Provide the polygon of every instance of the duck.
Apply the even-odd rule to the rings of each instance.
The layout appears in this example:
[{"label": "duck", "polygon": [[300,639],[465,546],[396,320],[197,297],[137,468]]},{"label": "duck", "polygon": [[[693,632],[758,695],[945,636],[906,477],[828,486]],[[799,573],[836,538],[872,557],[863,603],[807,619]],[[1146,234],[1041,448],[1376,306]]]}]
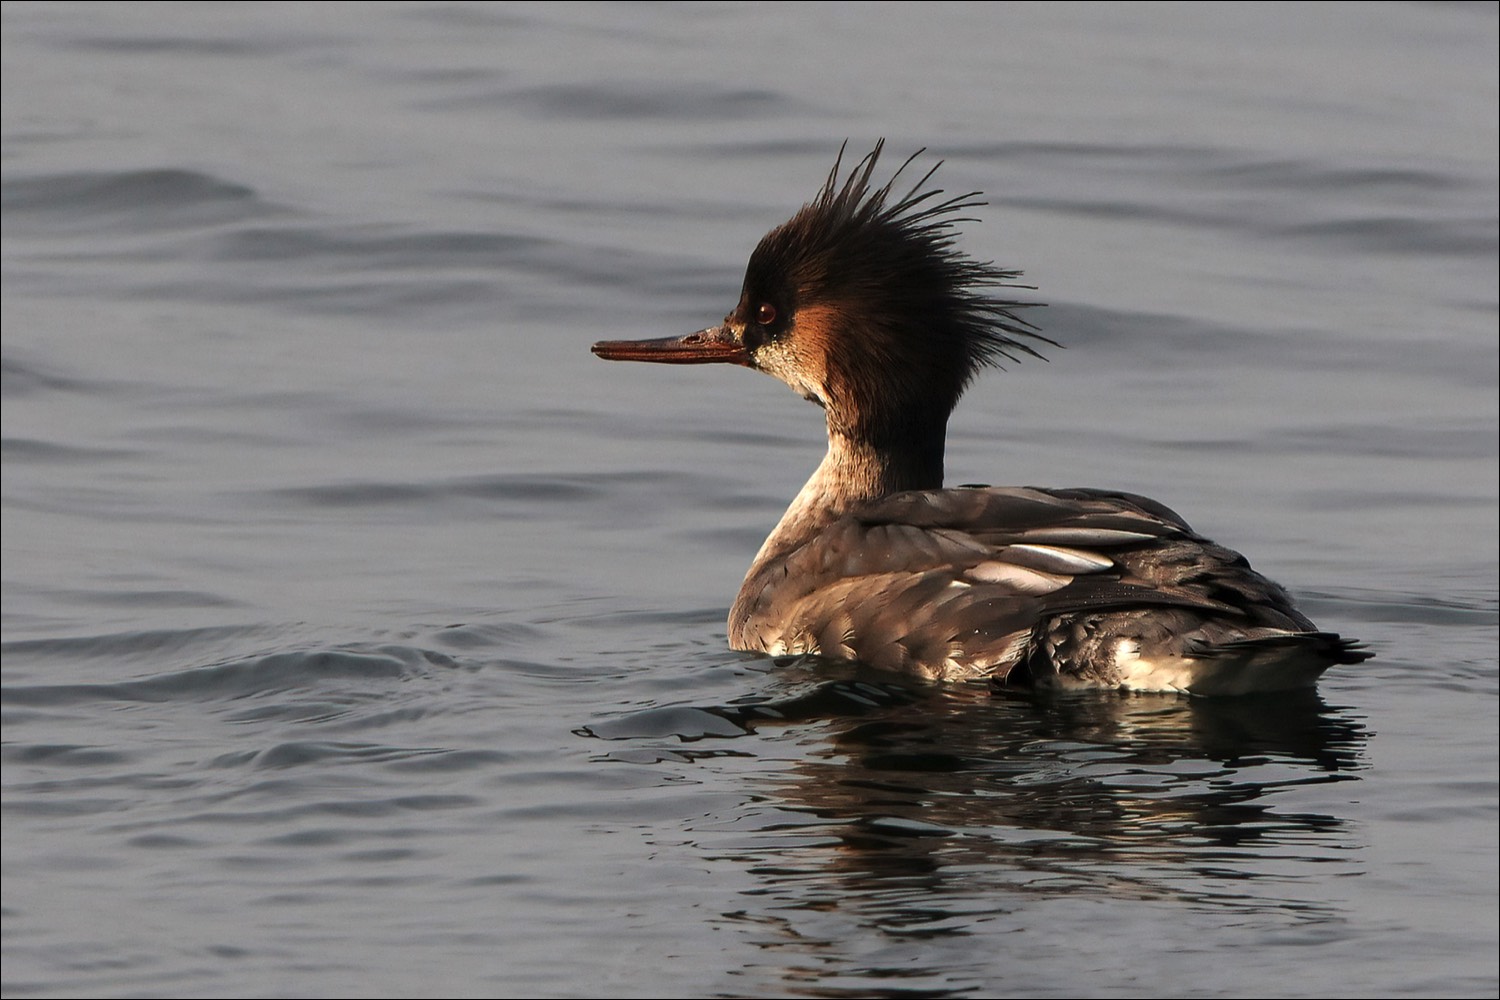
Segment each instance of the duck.
[{"label": "duck", "polygon": [[749,257],[738,302],[721,323],[684,336],[595,342],[591,353],[605,360],[678,364],[732,364],[773,375],[825,411],[827,454],[761,546],[728,613],[729,646],[774,657],[812,655],[929,681],[986,680],[994,686],[1231,696],[1310,689],[1330,666],[1360,663],[1373,655],[1358,642],[1315,627],[1280,585],[1253,570],[1245,557],[1196,533],[1176,511],[1143,495],[1095,488],[943,486],[947,420],[979,372],[1060,346],[1019,314],[1033,304],[1004,298],[1023,275],[967,255],[958,245],[959,227],[983,201],[980,191],[950,196],[932,182],[941,160],[908,187],[900,180],[926,150],[918,150],[878,187],[874,177],[884,140],[844,172],[845,142],[816,197],[762,238]]}]

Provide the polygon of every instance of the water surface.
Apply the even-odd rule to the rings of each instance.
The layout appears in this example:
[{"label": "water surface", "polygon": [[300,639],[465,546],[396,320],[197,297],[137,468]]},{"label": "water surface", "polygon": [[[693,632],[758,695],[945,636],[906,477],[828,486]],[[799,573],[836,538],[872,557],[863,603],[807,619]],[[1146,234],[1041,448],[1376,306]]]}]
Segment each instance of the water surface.
[{"label": "water surface", "polygon": [[[935,5],[7,4],[3,13],[3,986],[6,996],[1483,996],[1497,991],[1497,322],[1496,15],[1494,5]],[[1368,642],[1377,659],[1330,673],[1315,696],[1276,699],[1054,698],[907,683],[846,665],[768,661],[725,649],[723,615],[753,552],[821,453],[819,412],[745,371],[603,365],[587,353],[593,340],[686,333],[725,314],[756,239],[815,192],[844,138],[861,151],[883,135],[894,154],[929,146],[947,188],[988,193],[963,242],[976,256],[1025,269],[1041,326],[1067,349],[979,380],[951,426],[949,480],[1115,487],[1154,495],[1293,589],[1318,623]]]}]

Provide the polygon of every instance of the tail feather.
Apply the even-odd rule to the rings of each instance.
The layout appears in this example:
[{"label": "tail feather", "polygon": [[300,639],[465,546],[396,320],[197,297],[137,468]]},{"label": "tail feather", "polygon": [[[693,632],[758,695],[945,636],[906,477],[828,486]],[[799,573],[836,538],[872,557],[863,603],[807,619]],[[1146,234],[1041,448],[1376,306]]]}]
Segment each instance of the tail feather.
[{"label": "tail feather", "polygon": [[1331,632],[1278,632],[1219,643],[1197,642],[1184,651],[1187,656],[1200,659],[1231,658],[1240,659],[1260,653],[1298,653],[1326,658],[1325,666],[1358,664],[1375,656],[1364,644]]},{"label": "tail feather", "polygon": [[1240,622],[1204,616],[1190,609],[1153,609],[1149,614],[1138,611],[1058,616],[1035,630],[1016,676],[1040,687],[1074,688],[1101,687],[1146,692],[1180,692],[1211,697],[1311,689],[1330,666],[1359,663],[1375,655],[1359,643],[1331,632],[1261,625],[1249,627]]},{"label": "tail feather", "polygon": [[1202,642],[1191,644],[1183,652],[1192,679],[1184,688],[1192,694],[1214,696],[1312,688],[1322,673],[1332,666],[1359,663],[1375,655],[1359,643],[1331,632],[1273,632],[1266,634],[1215,643]]}]

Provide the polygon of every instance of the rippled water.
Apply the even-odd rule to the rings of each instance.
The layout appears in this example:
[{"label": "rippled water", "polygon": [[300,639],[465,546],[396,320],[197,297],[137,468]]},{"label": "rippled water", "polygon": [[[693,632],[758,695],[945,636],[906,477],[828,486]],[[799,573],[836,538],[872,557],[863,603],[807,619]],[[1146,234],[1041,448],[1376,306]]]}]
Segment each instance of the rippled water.
[{"label": "rippled water", "polygon": [[[6,996],[502,996],[1495,995],[1497,983],[1497,20],[1494,5],[1008,6],[6,4],[3,10],[3,986]],[[1294,699],[1058,698],[914,685],[845,665],[765,661],[725,649],[723,615],[754,550],[821,453],[819,413],[745,371],[602,365],[587,354],[593,340],[687,332],[732,306],[748,249],[816,190],[842,139],[864,148],[884,134],[895,152],[930,146],[948,188],[989,193],[965,246],[1028,273],[1042,326],[1068,349],[981,380],[959,409],[950,440],[950,480],[1116,487],[1155,495],[1293,589],[1318,623],[1369,642],[1379,658],[1329,674],[1317,695]]]}]

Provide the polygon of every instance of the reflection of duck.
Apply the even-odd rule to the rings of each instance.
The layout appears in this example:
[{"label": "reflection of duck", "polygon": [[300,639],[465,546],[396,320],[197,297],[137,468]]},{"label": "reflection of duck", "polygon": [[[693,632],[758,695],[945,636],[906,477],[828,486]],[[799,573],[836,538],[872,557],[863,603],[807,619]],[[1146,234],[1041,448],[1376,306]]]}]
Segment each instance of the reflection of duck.
[{"label": "reflection of duck", "polygon": [[[709,854],[722,858],[728,836],[735,856],[766,875],[771,896],[785,904],[810,885],[818,897],[898,920],[906,876],[939,876],[922,890],[921,912],[936,913],[948,899],[960,909],[991,890],[1034,891],[1046,897],[1098,891],[1144,897],[1180,897],[1208,908],[1260,908],[1314,918],[1331,911],[1250,883],[1285,880],[1289,863],[1312,862],[1325,874],[1360,870],[1341,807],[1354,793],[1301,793],[1310,785],[1354,780],[1367,763],[1368,732],[1358,719],[1325,704],[1315,689],[1246,698],[1036,697],[1015,688],[992,692],[975,685],[911,685],[856,664],[797,657],[765,677],[759,693],[747,696],[741,677],[723,679],[733,702],[709,706],[665,705],[600,721],[581,732],[614,743],[601,756],[618,762],[679,764],[732,756],[775,760],[777,774],[756,779],[756,794],[690,825]],[[849,877],[830,898],[825,880],[801,877],[818,868]]]},{"label": "reflection of duck", "polygon": [[1279,586],[1252,570],[1243,557],[1196,534],[1175,512],[1142,496],[1089,489],[942,488],[946,423],[960,395],[981,367],[1035,351],[1029,342],[1051,342],[1011,311],[1022,304],[983,296],[1019,275],[964,256],[952,244],[958,213],[977,204],[972,194],[945,198],[923,178],[904,196],[870,184],[880,145],[844,177],[837,164],[816,199],[763,239],[750,258],[739,303],[722,324],[676,339],[598,342],[592,349],[600,358],[685,364],[727,362],[772,373],[826,410],[829,452],[756,556],[729,615],[732,646],[777,654],[810,652],[934,678],[986,677],[1044,685],[1226,694],[1311,687],[1329,665],[1358,663],[1372,655],[1334,633],[1318,631]]}]

